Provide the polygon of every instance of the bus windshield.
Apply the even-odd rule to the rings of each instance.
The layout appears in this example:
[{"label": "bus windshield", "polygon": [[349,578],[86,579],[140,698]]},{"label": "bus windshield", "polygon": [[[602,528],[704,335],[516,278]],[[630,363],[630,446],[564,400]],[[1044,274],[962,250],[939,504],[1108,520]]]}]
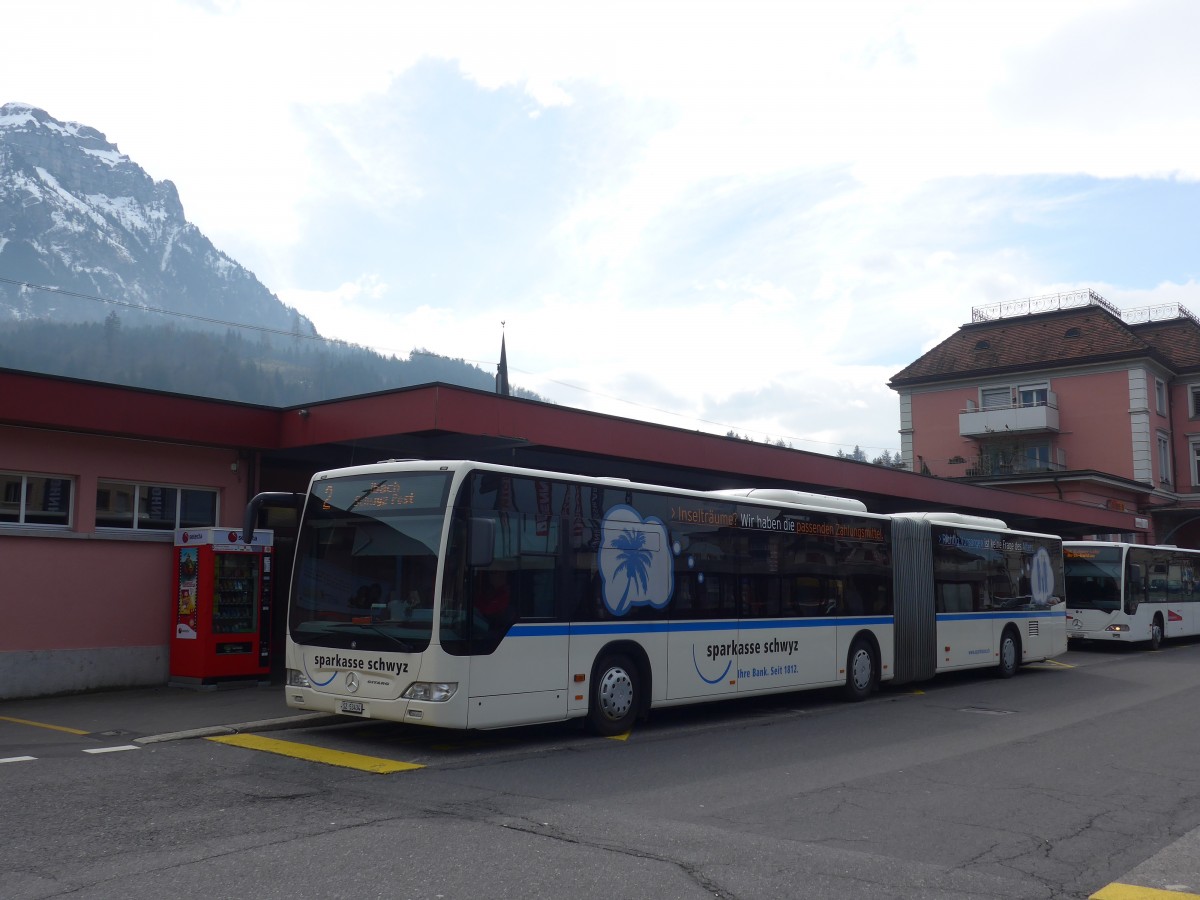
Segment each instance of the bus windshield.
[{"label": "bus windshield", "polygon": [[450,476],[444,473],[415,473],[407,472],[324,479],[315,483],[307,502],[297,544],[295,572],[288,621],[291,636],[297,643],[375,651],[420,652],[429,645],[432,633],[433,590]]},{"label": "bus windshield", "polygon": [[1064,566],[1068,603],[1072,608],[1093,609],[1112,612],[1121,610],[1122,563],[1122,549],[1118,547],[1107,548],[1097,547],[1064,547]]}]

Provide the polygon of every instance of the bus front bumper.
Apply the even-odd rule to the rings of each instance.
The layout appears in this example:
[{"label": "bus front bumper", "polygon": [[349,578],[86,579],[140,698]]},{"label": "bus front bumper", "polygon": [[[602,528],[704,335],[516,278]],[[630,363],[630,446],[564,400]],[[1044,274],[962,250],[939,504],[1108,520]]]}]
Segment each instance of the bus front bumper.
[{"label": "bus front bumper", "polygon": [[371,698],[321,692],[312,688],[288,685],[284,688],[286,704],[290,708],[363,719],[378,719],[437,727],[462,728],[465,722],[465,702],[459,702],[459,692],[447,701]]}]

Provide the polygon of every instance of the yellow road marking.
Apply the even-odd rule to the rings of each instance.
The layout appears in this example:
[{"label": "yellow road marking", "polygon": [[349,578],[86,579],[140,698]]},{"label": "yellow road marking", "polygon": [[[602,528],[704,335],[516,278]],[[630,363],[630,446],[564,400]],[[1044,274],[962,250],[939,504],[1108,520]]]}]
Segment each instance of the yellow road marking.
[{"label": "yellow road marking", "polygon": [[627,741],[633,732],[631,730],[622,734],[609,736],[608,735],[609,739],[623,741]]},{"label": "yellow road marking", "polygon": [[325,749],[310,745],[246,734],[210,737],[210,741],[292,757],[325,764],[356,769],[379,774],[386,774],[423,768],[422,765],[340,751]]},{"label": "yellow road marking", "polygon": [[1112,883],[1089,896],[1089,900],[1200,900],[1200,895],[1192,893],[1187,893],[1119,883]]},{"label": "yellow road marking", "polygon": [[86,735],[92,733],[87,731],[67,727],[59,726],[12,717],[0,716],[0,721],[5,721],[18,724],[42,728],[73,734],[78,735]]},{"label": "yellow road marking", "polygon": [[1038,662],[1030,664],[1031,666],[1042,665],[1058,666],[1058,667],[1070,669],[1076,667],[1073,665],[1064,663],[1051,659],[1046,659]]}]

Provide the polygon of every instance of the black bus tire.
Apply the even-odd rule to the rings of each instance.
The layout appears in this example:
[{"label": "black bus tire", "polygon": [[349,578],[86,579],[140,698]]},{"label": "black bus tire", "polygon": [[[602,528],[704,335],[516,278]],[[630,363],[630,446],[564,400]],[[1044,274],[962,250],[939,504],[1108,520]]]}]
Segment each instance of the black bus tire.
[{"label": "black bus tire", "polygon": [[1005,679],[1013,677],[1016,673],[1020,663],[1020,644],[1015,632],[1012,628],[1006,628],[1002,635],[999,650],[999,662],[997,668],[997,675],[1001,678]]},{"label": "black bus tire", "polygon": [[1150,633],[1150,638],[1148,644],[1150,650],[1157,650],[1160,648],[1163,636],[1163,627],[1161,619],[1157,614],[1151,624]]},{"label": "black bus tire", "polygon": [[630,659],[621,653],[601,656],[594,667],[590,692],[587,718],[589,726],[593,733],[603,736],[614,736],[629,732],[639,712],[640,694],[639,671]]},{"label": "black bus tire", "polygon": [[860,637],[854,640],[847,655],[846,672],[846,682],[842,692],[848,701],[860,701],[869,697],[878,684],[878,671],[874,653],[868,641]]}]

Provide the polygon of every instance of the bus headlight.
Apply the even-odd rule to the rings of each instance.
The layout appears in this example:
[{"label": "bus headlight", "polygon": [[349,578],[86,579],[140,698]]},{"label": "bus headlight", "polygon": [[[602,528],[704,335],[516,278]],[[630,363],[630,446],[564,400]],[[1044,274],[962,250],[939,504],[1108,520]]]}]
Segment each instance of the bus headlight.
[{"label": "bus headlight", "polygon": [[445,702],[449,700],[457,693],[458,683],[447,683],[415,682],[406,689],[402,695],[403,699],[433,702]]},{"label": "bus headlight", "polygon": [[1108,626],[1105,630],[1111,632],[1128,632],[1131,627],[1127,624],[1113,624]]},{"label": "bus headlight", "polygon": [[287,669],[286,674],[286,682],[288,686],[293,686],[297,687],[310,688],[311,684],[307,677],[301,671],[292,669]]}]

